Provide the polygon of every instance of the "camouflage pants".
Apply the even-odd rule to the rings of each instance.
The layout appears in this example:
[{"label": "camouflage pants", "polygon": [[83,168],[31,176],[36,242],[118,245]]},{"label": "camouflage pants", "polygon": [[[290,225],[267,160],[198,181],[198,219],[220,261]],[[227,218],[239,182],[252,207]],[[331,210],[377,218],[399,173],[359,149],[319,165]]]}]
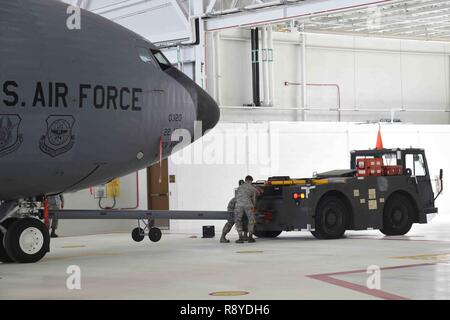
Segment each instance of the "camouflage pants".
[{"label": "camouflage pants", "polygon": [[235,210],[235,220],[236,228],[238,232],[244,232],[243,221],[245,215],[248,219],[248,232],[253,233],[254,229],[254,226],[256,222],[255,214],[252,207],[237,207]]},{"label": "camouflage pants", "polygon": [[52,219],[51,222],[51,229],[52,229],[56,230],[58,227],[59,223],[58,219]]},{"label": "camouflage pants", "polygon": [[[49,210],[62,210],[60,200],[54,200],[57,198],[54,198],[51,200],[58,203],[49,203]],[[58,219],[51,219],[51,225],[50,223],[51,229],[57,230],[56,229],[58,228],[59,224],[59,223]]]}]

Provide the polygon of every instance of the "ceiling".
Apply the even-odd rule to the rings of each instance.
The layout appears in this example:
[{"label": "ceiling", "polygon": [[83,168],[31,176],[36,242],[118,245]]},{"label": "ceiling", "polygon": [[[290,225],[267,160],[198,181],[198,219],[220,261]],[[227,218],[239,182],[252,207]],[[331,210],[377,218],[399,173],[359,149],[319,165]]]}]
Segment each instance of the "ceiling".
[{"label": "ceiling", "polygon": [[450,41],[450,0],[403,0],[399,1],[393,1],[388,4],[372,6],[366,8],[355,10],[349,10],[319,15],[296,20],[296,26],[303,25],[306,31],[326,33],[353,34],[360,34],[364,35],[400,38],[412,38],[429,40]]},{"label": "ceiling", "polygon": [[[450,0],[385,0],[380,4],[359,5],[355,8],[308,15],[304,17],[287,20],[273,21],[272,24],[277,25],[279,30],[302,26],[306,31],[311,32],[346,34],[355,34],[367,36],[402,38],[409,38],[425,40],[450,41]],[[253,14],[257,11],[275,9],[284,7],[289,10],[295,7],[301,10],[302,6],[326,2],[322,0],[206,0],[207,5],[206,14],[212,17],[219,17],[225,15],[242,14]],[[340,0],[335,0],[337,4],[342,4]],[[368,0],[367,3],[374,2]]]}]

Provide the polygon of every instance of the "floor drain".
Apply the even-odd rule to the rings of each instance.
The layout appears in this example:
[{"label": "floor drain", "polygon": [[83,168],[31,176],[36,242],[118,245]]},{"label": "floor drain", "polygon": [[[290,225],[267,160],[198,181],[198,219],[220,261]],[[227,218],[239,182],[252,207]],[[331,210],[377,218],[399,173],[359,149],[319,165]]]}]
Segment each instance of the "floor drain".
[{"label": "floor drain", "polygon": [[248,295],[249,293],[250,292],[242,291],[222,291],[218,292],[213,292],[209,294],[211,296],[222,297],[239,296]]}]

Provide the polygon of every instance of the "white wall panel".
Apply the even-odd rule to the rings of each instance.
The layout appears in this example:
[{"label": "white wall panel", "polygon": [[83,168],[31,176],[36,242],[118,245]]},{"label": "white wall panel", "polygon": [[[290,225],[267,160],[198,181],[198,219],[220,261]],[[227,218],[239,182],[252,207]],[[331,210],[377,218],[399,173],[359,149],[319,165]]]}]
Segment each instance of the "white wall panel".
[{"label": "white wall panel", "polygon": [[[284,84],[285,81],[294,82],[301,82],[301,74],[299,64],[301,60],[300,49],[300,44],[294,44],[278,43],[273,53],[274,85],[274,100],[276,106],[293,107],[301,106],[301,93],[299,95],[300,87],[291,86],[287,87]],[[294,38],[298,41],[298,36]]]},{"label": "white wall panel", "polygon": [[404,54],[402,57],[402,80],[404,105],[406,109],[440,109],[438,110],[448,109],[448,56],[430,55]]},{"label": "white wall panel", "polygon": [[[336,84],[340,86],[340,93],[341,105],[350,108],[355,107],[355,74],[354,69],[355,61],[354,54],[350,52],[339,50],[333,52],[329,49],[313,48],[309,48],[307,59],[308,64],[307,75],[309,83],[315,83]],[[327,87],[326,91],[321,91],[328,94],[326,101],[321,101],[317,98],[313,98],[310,102],[319,105],[336,108],[338,104],[337,102],[338,96],[335,87]],[[309,91],[314,90],[310,86]]]},{"label": "white wall panel", "polygon": [[365,109],[366,108],[393,108],[401,106],[401,61],[400,54],[373,53],[371,52],[356,52],[356,59],[356,104],[357,108]]},{"label": "white wall panel", "polygon": [[[251,76],[252,72],[250,48],[250,41],[239,41],[221,40],[221,51],[220,74],[221,80],[226,81],[226,85],[222,85],[220,89],[222,100],[232,105],[242,106],[244,104],[252,103],[252,80]],[[207,67],[212,69],[212,63],[209,63]],[[230,81],[231,79],[235,79],[235,81]],[[237,68],[232,66],[240,66]],[[211,82],[213,83],[213,78]]]}]

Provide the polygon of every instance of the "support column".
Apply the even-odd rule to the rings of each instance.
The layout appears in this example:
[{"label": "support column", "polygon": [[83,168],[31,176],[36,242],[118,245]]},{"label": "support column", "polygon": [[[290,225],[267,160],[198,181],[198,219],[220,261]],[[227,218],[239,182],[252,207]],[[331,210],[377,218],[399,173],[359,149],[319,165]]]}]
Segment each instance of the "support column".
[{"label": "support column", "polygon": [[274,82],[273,53],[273,36],[272,32],[273,32],[271,25],[268,28],[268,48],[267,52],[268,62],[268,78],[269,96],[268,101],[270,106],[274,106],[275,105],[274,92]]},{"label": "support column", "polygon": [[260,83],[259,60],[259,28],[251,28],[251,37],[252,69],[252,76],[253,98],[253,103],[256,107],[261,105],[260,96]]},{"label": "support column", "polygon": [[306,120],[307,98],[307,72],[306,67],[307,69],[306,62],[306,35],[304,32],[303,26],[302,25],[301,38],[301,58],[302,64],[301,62],[302,73],[301,77],[302,89],[302,121]]},{"label": "support column", "polygon": [[206,43],[205,34],[205,21],[201,17],[204,12],[203,5],[203,1],[191,1],[191,7],[192,17],[199,17],[199,45],[194,46],[195,54],[195,60],[194,79],[197,84],[206,90],[205,60],[205,47]]},{"label": "support column", "polygon": [[264,27],[260,30],[262,30],[262,71],[263,75],[262,86],[263,98],[262,105],[264,106],[268,106],[269,104],[269,99],[268,78],[268,58],[267,37],[267,27]]},{"label": "support column", "polygon": [[221,89],[220,85],[221,85],[220,81],[221,75],[221,67],[220,69],[221,62],[220,49],[221,51],[220,44],[220,32],[214,32],[213,39],[213,57],[214,61],[213,65],[214,71],[213,69],[214,80],[213,78],[214,84],[214,97],[219,106],[221,105]]}]

